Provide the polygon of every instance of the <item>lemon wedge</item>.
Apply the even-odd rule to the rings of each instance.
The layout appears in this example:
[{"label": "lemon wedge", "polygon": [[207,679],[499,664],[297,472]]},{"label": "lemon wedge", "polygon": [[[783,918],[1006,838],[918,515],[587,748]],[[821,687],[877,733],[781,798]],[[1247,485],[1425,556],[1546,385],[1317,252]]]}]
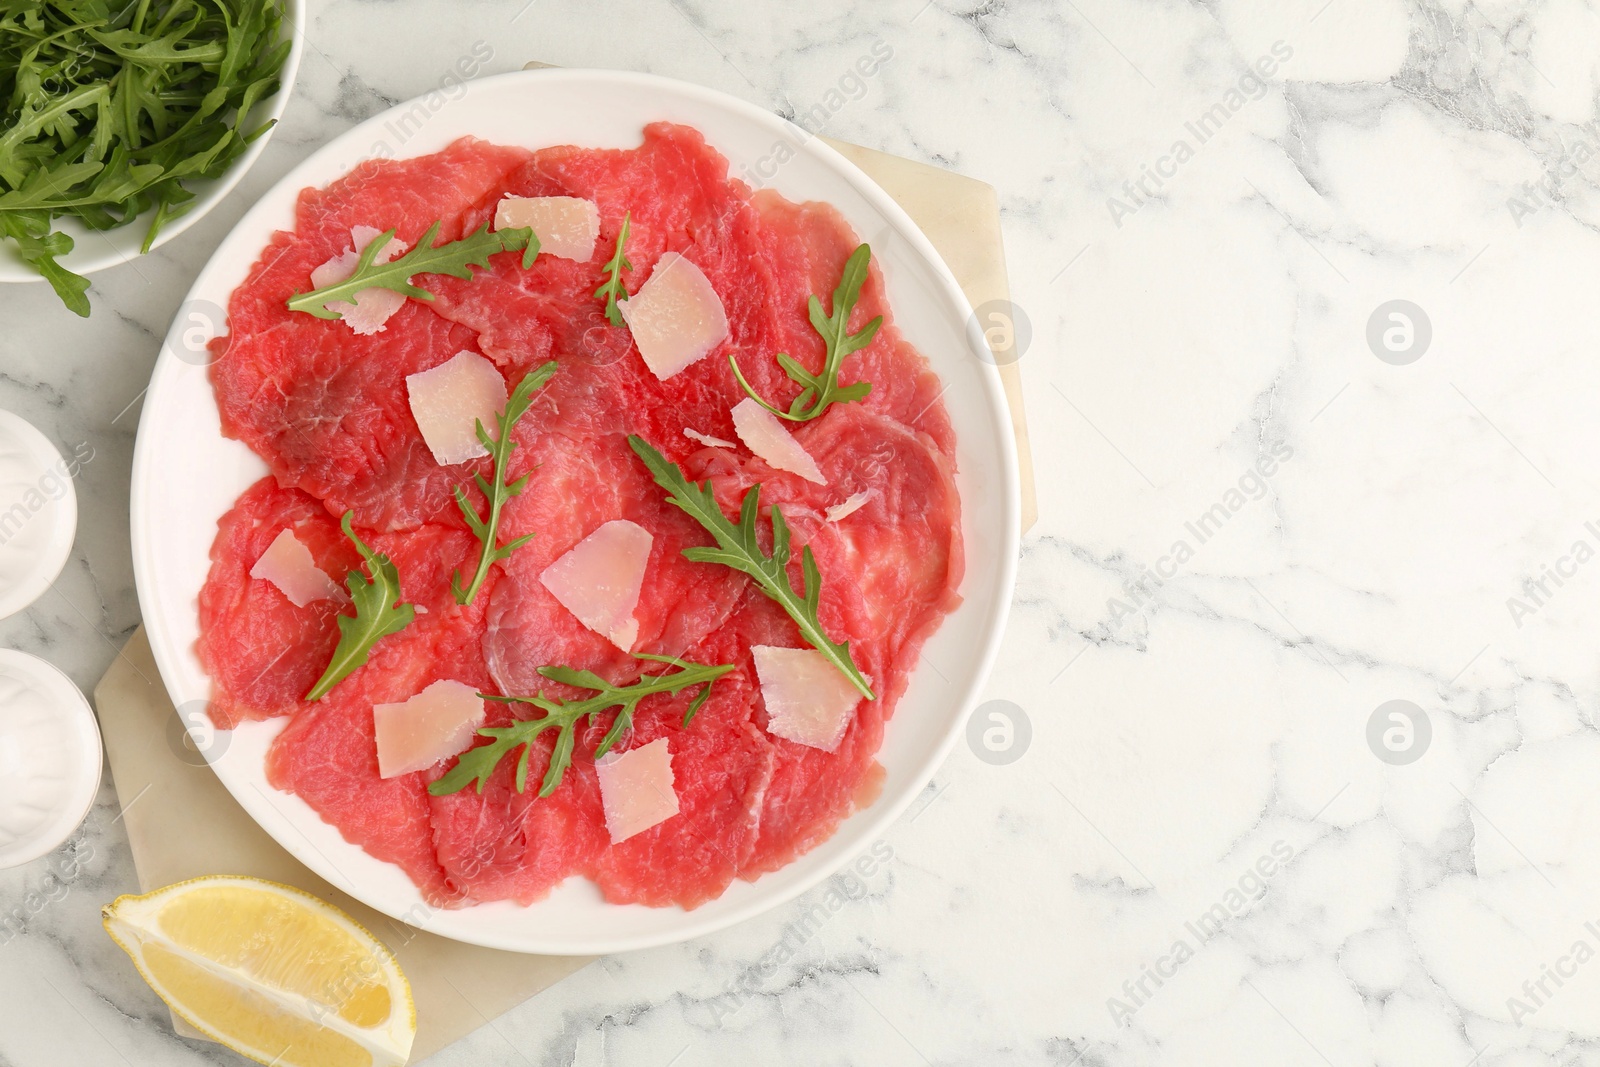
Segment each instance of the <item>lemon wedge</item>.
[{"label": "lemon wedge", "polygon": [[131,958],[146,982],[181,1018],[212,1039],[249,1058],[278,1067],[400,1067],[408,1058],[417,1025],[410,987],[393,954],[346,913],[300,890],[264,880],[239,876],[212,876],[185,881],[144,895],[123,895],[102,910],[106,931]]}]

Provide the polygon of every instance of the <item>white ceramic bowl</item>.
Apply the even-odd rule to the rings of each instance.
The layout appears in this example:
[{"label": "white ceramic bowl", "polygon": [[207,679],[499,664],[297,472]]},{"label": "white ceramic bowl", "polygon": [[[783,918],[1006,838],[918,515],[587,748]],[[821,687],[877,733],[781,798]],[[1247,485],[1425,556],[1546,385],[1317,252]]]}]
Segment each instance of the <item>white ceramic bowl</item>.
[{"label": "white ceramic bowl", "polygon": [[[74,239],[74,250],[59,262],[74,273],[83,275],[137,259],[148,227],[148,212],[124,226],[104,231],[93,231],[70,218],[57,219],[52,225]],[[194,225],[235,187],[264,150],[276,124],[250,144],[219,178],[185,183],[196,195],[187,212],[163,226],[151,249],[158,248]],[[305,35],[300,23],[304,0],[283,0],[283,34],[292,42],[281,72],[281,88],[275,95],[256,102],[244,128],[252,130],[269,121],[280,120],[289,102],[305,46]],[[0,283],[44,282],[36,270],[23,261],[9,241],[0,240]]]},{"label": "white ceramic bowl", "polygon": [[0,868],[14,867],[42,857],[61,845],[81,823],[93,804],[101,779],[102,747],[96,719],[84,695],[68,677],[46,661],[18,651],[0,649]]},{"label": "white ceramic bowl", "polygon": [[[294,198],[303,187],[325,185],[372,155],[415,156],[437,150],[462,134],[531,147],[570,143],[603,147],[633,147],[650,121],[671,120],[696,126],[731,161],[734,174],[755,173],[782,143],[799,147],[767,184],[791,199],[833,203],[871,246],[886,280],[897,323],[948,385],[944,397],[957,432],[966,562],[962,604],[934,635],[888,728],[879,758],[887,773],[880,799],[843,823],[834,837],[790,865],[752,883],[736,882],[720,898],[692,911],[607,904],[589,882],[575,877],[529,908],[501,902],[448,911],[429,909],[405,874],[353,847],[299,798],[275,790],[264,780],[263,757],[281,722],[247,724],[204,749],[216,773],[244,807],[277,841],[325,879],[375,908],[447,937],[508,950],[564,954],[606,953],[648,947],[706,934],[789,900],[824,879],[869,846],[917,795],[955,744],[996,652],[1012,590],[1018,542],[1018,481],[1013,439],[996,369],[970,350],[966,325],[972,310],[934,248],[892,199],[849,162],[801,129],[753,106],[710,90],[648,75],[595,70],[540,70],[481,79],[454,99],[423,98],[374,117],[314,153],[250,210],[198,277],[186,307],[224,307],[275,229],[292,227]],[[205,700],[211,685],[192,648],[198,633],[196,598],[207,574],[216,521],[267,467],[246,446],[224,438],[197,338],[180,336],[191,321],[181,315],[157,364],[142,415],[133,471],[132,524],[134,563],[144,621],[161,674],[176,704]]]},{"label": "white ceramic bowl", "polygon": [[69,557],[76,533],[77,509],[73,479],[80,457],[69,464],[45,435],[27,421],[8,411],[0,410],[0,619],[27,608],[53,584]]}]

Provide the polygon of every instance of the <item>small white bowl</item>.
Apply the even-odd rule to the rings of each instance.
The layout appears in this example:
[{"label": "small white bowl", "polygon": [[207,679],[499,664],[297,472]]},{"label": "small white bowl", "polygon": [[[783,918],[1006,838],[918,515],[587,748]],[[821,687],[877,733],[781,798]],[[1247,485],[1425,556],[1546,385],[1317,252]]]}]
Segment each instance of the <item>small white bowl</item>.
[{"label": "small white bowl", "polygon": [[[197,222],[235,187],[265,148],[289,102],[305,46],[305,35],[300,25],[304,0],[284,0],[283,33],[291,43],[281,71],[279,92],[256,103],[243,128],[254,129],[271,120],[276,124],[255,140],[219,178],[185,183],[197,195],[187,212],[162,227],[151,250],[178,236]],[[58,262],[74,273],[83,275],[137,259],[150,221],[148,212],[126,225],[108,231],[94,231],[69,218],[56,219],[51,225],[73,238],[74,250]],[[42,276],[22,259],[10,241],[0,239],[0,283],[44,282]]]},{"label": "small white bowl", "polygon": [[86,817],[99,790],[103,756],[101,738],[92,709],[80,690],[64,673],[40,658],[13,650],[0,650],[0,869],[19,866],[45,856],[66,841]]},{"label": "small white bowl", "polygon": [[73,544],[77,521],[77,507],[73,480],[77,459],[70,465],[41,432],[25,420],[8,411],[0,410],[0,619],[26,608],[49,588],[64,568]]}]

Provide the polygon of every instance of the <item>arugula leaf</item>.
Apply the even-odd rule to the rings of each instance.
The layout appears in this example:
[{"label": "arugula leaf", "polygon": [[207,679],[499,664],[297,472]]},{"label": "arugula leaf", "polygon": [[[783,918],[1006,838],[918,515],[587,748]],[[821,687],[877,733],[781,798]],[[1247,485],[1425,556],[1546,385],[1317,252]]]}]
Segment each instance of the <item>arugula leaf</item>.
[{"label": "arugula leaf", "polygon": [[822,578],[809,545],[802,550],[802,595],[793,589],[787,571],[790,558],[789,529],[778,506],[771,507],[772,555],[762,553],[757,536],[760,484],[753,486],[742,499],[740,521],[737,527],[725,517],[708,484],[690,482],[679,468],[637,435],[630,435],[628,441],[672,503],[702,525],[715,539],[716,547],[687,547],[682,554],[692,561],[719,563],[752,577],[767,596],[779,604],[797,625],[805,640],[835,666],[867,700],[877,699],[870,686],[851,658],[848,641],[837,643],[829,638],[818,616]]},{"label": "arugula leaf", "polygon": [[395,237],[396,231],[391,229],[372,239],[361,253],[353,273],[346,279],[308,292],[298,293],[286,302],[290,310],[308,313],[323,319],[338,319],[341,314],[325,306],[332,301],[354,302],[357,294],[371,288],[388,289],[417,300],[433,300],[434,294],[412,283],[412,276],[425,273],[446,274],[463,279],[471,279],[474,267],[488,269],[490,256],[505,251],[524,250],[524,267],[537,255],[539,243],[531,228],[512,228],[490,232],[488,221],[476,232],[458,240],[435,246],[433,242],[442,224],[436,220],[414,248],[402,256],[387,263],[376,263],[379,252]]},{"label": "arugula leaf", "polygon": [[604,300],[606,317],[614,327],[623,327],[625,322],[620,313],[618,302],[627,300],[629,296],[623,283],[621,271],[632,269],[632,264],[625,256],[625,247],[629,235],[631,216],[631,211],[626,213],[618,234],[613,256],[604,268],[608,280],[597,289],[593,295]]},{"label": "arugula leaf", "polygon": [[744,376],[734,355],[730,353],[729,362],[739,383],[747,394],[770,412],[790,421],[808,421],[819,416],[832,404],[858,401],[870,393],[871,384],[862,380],[845,387],[838,382],[844,358],[869,345],[882,323],[882,316],[875,317],[855,334],[848,333],[848,323],[868,273],[871,249],[865,242],[857,247],[846,262],[839,285],[833,294],[831,315],[824,315],[819,297],[813,294],[809,301],[809,318],[814,330],[823,337],[827,349],[821,374],[813,375],[797,360],[785,353],[778,353],[775,358],[791,379],[804,387],[785,412],[759,395]]},{"label": "arugula leaf", "polygon": [[226,52],[225,45],[218,40],[181,48],[180,43],[186,35],[182,29],[158,39],[149,39],[134,30],[103,32],[91,29],[89,35],[114,53],[143,65],[162,65],[188,62],[214,65],[222,60]]},{"label": "arugula leaf", "polygon": [[36,229],[48,230],[48,226],[30,227],[24,219],[18,216],[0,215],[0,235],[9,236],[15,243],[22,258],[36,269],[51,285],[68,309],[82,317],[88,317],[91,309],[86,294],[90,283],[87,279],[59,265],[57,258],[71,252],[74,242],[70,236],[60,232],[37,234]]},{"label": "arugula leaf", "polygon": [[594,752],[595,760],[604,756],[627,729],[641,700],[653,694],[676,694],[694,685],[705,686],[691,703],[682,722],[685,727],[708,698],[713,681],[734,670],[734,665],[706,666],[674,657],[639,653],[639,658],[667,664],[679,670],[644,676],[633,685],[615,686],[589,671],[562,666],[544,666],[538,672],[550,680],[573,687],[595,691],[597,695],[569,702],[545,698],[542,692],[530,697],[478,694],[485,699],[530,704],[540,709],[544,715],[505,726],[479,729],[479,735],[492,739],[490,743],[462,753],[455,767],[429,786],[430,795],[439,796],[456,793],[475,783],[480,794],[503,759],[519,748],[523,750],[515,768],[515,786],[518,792],[525,792],[533,741],[548,728],[557,730],[557,737],[538,796],[549,796],[559,785],[574,753],[577,725],[583,720],[615,707],[619,712]]},{"label": "arugula leaf", "polygon": [[488,518],[481,518],[469,503],[465,486],[457,486],[454,495],[458,507],[481,544],[478,565],[470,585],[463,587],[459,570],[452,576],[452,591],[459,604],[470,604],[485,580],[492,564],[506,558],[533,538],[532,532],[516,538],[504,545],[498,545],[498,530],[502,509],[510,497],[520,494],[529,479],[527,473],[511,484],[505,481],[510,456],[516,445],[512,432],[516,422],[529,410],[535,392],[546,384],[559,367],[557,361],[549,361],[521,379],[511,394],[502,413],[497,415],[498,436],[491,441],[480,419],[476,425],[477,438],[493,457],[493,484],[489,483],[479,472],[474,474],[474,481],[489,503]]},{"label": "arugula leaf", "polygon": [[111,229],[149,217],[143,248],[147,252],[163,227],[194,203],[187,179],[219,177],[266,128],[246,129],[246,119],[257,101],[280,90],[280,72],[291,45],[283,33],[284,12],[277,0],[0,0],[0,242],[10,241],[76,313],[87,314],[86,284],[57,261],[72,246],[69,236],[53,229],[55,219],[72,218],[91,230]]},{"label": "arugula leaf", "polygon": [[56,132],[62,129],[71,112],[98,109],[110,91],[105,83],[81,87],[63,96],[51,99],[47,105],[36,110],[22,110],[15,123],[0,138],[0,159],[11,159],[15,153],[18,145],[33,138],[44,131]]},{"label": "arugula leaf", "polygon": [[348,572],[346,583],[355,608],[355,616],[341,615],[337,621],[341,636],[326,670],[305,696],[306,701],[318,701],[343,679],[367,662],[371,650],[380,638],[399,632],[412,622],[416,613],[412,604],[400,602],[401,586],[397,568],[385,554],[374,552],[355,534],[352,527],[353,511],[347,511],[341,519],[341,527],[365,561],[370,580],[358,568]]}]

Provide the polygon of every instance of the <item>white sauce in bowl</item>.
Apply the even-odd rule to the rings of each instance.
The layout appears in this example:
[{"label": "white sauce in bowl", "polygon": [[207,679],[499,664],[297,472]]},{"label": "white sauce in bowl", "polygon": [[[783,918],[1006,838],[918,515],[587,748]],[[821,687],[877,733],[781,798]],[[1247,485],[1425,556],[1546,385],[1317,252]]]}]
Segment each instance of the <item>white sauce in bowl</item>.
[{"label": "white sauce in bowl", "polygon": [[69,678],[44,660],[18,651],[0,650],[0,868],[16,866],[44,856],[65,841],[82,821],[93,802],[100,782],[102,749],[97,723],[86,698]]},{"label": "white sauce in bowl", "polygon": [[77,509],[73,478],[83,462],[94,454],[85,444],[68,461],[39,430],[15,414],[0,409],[0,619],[23,610],[47,590],[63,569],[72,547],[77,523]]}]

